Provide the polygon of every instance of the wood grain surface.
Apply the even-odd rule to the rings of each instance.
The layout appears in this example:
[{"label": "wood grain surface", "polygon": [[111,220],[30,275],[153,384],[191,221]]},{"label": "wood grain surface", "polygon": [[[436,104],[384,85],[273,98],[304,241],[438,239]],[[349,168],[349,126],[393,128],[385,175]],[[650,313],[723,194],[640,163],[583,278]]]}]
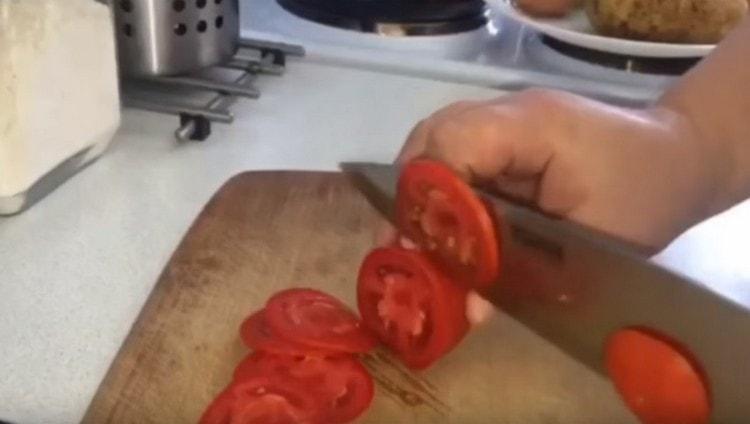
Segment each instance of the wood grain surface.
[{"label": "wood grain surface", "polygon": [[[234,366],[247,352],[238,338],[237,328],[247,314],[261,307],[270,294],[285,287],[306,286],[326,290],[354,306],[355,276],[362,257],[371,246],[372,230],[377,218],[364,200],[339,173],[254,172],[237,175],[222,187],[197,218],[166,267],[86,413],[83,423],[195,423],[214,395],[229,382]],[[428,371],[417,373],[406,370],[383,351],[362,358],[378,383],[373,406],[357,423],[433,423],[604,424],[635,423],[605,379],[581,365],[504,314],[498,313],[487,325],[473,331],[459,347]]]}]

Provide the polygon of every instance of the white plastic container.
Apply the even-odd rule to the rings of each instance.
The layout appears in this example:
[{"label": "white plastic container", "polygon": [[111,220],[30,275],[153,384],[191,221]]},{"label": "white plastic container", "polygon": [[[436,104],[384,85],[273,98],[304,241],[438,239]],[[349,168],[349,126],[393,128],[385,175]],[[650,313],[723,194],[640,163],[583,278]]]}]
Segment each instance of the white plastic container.
[{"label": "white plastic container", "polygon": [[102,154],[120,123],[120,113],[115,45],[111,10],[106,4],[93,0],[0,0],[0,215],[14,214],[23,210]]}]

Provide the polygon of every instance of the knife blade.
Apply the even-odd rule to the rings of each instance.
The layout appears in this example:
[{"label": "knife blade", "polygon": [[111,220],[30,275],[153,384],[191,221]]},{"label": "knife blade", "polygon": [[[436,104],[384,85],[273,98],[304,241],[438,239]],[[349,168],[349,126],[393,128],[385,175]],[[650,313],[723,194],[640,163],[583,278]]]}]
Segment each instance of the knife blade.
[{"label": "knife blade", "polygon": [[[574,223],[547,215],[534,209],[491,194],[478,191],[498,218],[502,267],[500,279],[486,295],[495,305],[575,358],[603,374],[603,348],[608,336],[619,329],[634,326],[644,326],[671,336],[689,350],[701,365],[709,381],[712,403],[711,423],[744,423],[750,416],[750,403],[744,400],[744,390],[750,386],[750,367],[745,365],[750,358],[750,305],[715,291],[711,287],[655,264],[635,246]],[[398,171],[394,165],[349,162],[340,164],[342,169],[375,209],[393,223]]]}]

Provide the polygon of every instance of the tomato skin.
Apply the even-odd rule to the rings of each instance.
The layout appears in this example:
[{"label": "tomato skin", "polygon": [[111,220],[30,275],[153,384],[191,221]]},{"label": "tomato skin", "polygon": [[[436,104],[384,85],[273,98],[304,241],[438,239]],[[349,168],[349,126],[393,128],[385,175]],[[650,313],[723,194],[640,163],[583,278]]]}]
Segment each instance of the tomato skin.
[{"label": "tomato skin", "polygon": [[318,422],[329,424],[347,423],[353,420],[367,410],[374,396],[374,383],[368,371],[354,358],[348,355],[332,357],[279,355],[262,352],[254,352],[242,360],[235,370],[233,385],[239,385],[245,382],[265,378],[291,386],[301,388],[314,402],[315,414],[310,415]]},{"label": "tomato skin", "polygon": [[424,369],[454,348],[467,333],[469,326],[466,316],[466,302],[467,290],[453,283],[421,252],[390,247],[375,249],[364,260],[359,273],[357,291],[359,310],[365,324],[409,367],[415,369]]},{"label": "tomato skin", "polygon": [[267,358],[276,355],[260,351],[255,351],[245,356],[236,367],[233,373],[233,381],[237,381],[249,379],[262,374],[272,371],[266,360]]},{"label": "tomato skin", "polygon": [[234,404],[235,398],[231,387],[228,387],[219,394],[208,406],[203,413],[199,421],[199,424],[230,424],[231,418],[231,410]]},{"label": "tomato skin", "polygon": [[377,341],[363,325],[359,317],[338,299],[321,291],[305,288],[295,288],[281,291],[272,296],[266,304],[265,317],[272,332],[279,337],[293,343],[308,346],[313,350],[347,353],[365,353],[376,347]]},{"label": "tomato skin", "polygon": [[399,179],[396,203],[396,217],[398,229],[428,252],[447,274],[470,289],[485,290],[497,281],[500,271],[499,231],[483,200],[476,195],[470,186],[445,165],[435,161],[420,159],[411,162],[404,167]]},{"label": "tomato skin", "polygon": [[324,424],[322,411],[317,408],[316,400],[301,386],[297,385],[292,381],[285,381],[260,374],[234,381],[221,392],[209,405],[200,418],[199,424]]},{"label": "tomato skin", "polygon": [[279,354],[298,355],[319,355],[323,356],[337,353],[334,351],[325,351],[306,345],[283,339],[274,333],[270,327],[265,316],[265,310],[261,310],[253,313],[244,320],[240,327],[240,335],[241,339],[246,346],[253,350]]},{"label": "tomato skin", "polygon": [[311,394],[306,387],[293,380],[280,378],[274,375],[259,374],[258,376],[235,381],[230,386],[235,401],[232,407],[232,417],[231,424],[323,424],[323,413],[316,400]]},{"label": "tomato skin", "polygon": [[[350,356],[341,356],[328,358],[310,357],[312,364],[300,364],[300,369],[296,373],[298,378],[309,381],[308,386],[315,387],[321,376],[323,377],[321,388],[315,395],[321,405],[322,415],[322,422],[329,424],[343,424],[353,421],[368,409],[374,397],[374,383],[367,369],[357,360]],[[343,388],[345,395],[341,395]]]},{"label": "tomato skin", "polygon": [[352,421],[367,410],[374,396],[374,383],[369,373],[352,354],[369,351],[378,342],[355,313],[334,297],[314,289],[290,289],[278,293],[270,298],[265,308],[253,313],[244,320],[240,328],[241,340],[254,351],[245,357],[234,370],[232,383],[205,409],[200,424],[342,424]]},{"label": "tomato skin", "polygon": [[699,366],[688,352],[678,343],[666,336],[642,327],[633,327],[618,331],[608,338],[605,349],[605,366],[617,390],[630,410],[645,424],[708,424],[711,408],[709,391],[705,376]]}]

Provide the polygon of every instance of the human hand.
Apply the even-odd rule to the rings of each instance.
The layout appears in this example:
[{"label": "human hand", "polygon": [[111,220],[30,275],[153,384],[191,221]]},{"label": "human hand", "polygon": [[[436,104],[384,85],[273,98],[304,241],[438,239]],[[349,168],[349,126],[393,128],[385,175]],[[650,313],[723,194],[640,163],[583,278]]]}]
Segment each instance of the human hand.
[{"label": "human hand", "polygon": [[[397,161],[403,163],[417,157],[426,157],[444,162],[470,183],[534,203],[544,211],[572,220],[646,247],[661,248],[687,228],[711,214],[714,195],[720,178],[714,152],[698,139],[690,123],[680,114],[665,107],[637,110],[614,107],[563,92],[540,90],[530,90],[488,101],[469,101],[456,103],[438,111],[414,127]],[[378,244],[393,243],[394,230],[380,230]]]}]

